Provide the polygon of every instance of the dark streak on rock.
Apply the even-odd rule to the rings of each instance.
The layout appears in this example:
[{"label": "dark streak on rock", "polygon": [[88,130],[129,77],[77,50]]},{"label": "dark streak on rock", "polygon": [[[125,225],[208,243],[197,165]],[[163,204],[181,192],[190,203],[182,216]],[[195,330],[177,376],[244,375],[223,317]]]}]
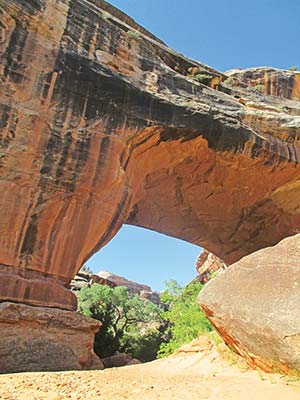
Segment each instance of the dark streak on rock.
[{"label": "dark streak on rock", "polygon": [[38,230],[37,228],[38,222],[38,218],[37,214],[33,214],[30,221],[29,225],[26,231],[21,251],[22,256],[23,255],[29,255],[33,254]]},{"label": "dark streak on rock", "polygon": [[16,25],[10,37],[9,44],[4,53],[2,63],[4,67],[4,77],[9,78],[15,83],[19,83],[23,80],[24,74],[25,65],[22,64],[23,53],[28,36],[27,26],[29,22],[25,20],[25,22],[17,19],[15,19]]}]

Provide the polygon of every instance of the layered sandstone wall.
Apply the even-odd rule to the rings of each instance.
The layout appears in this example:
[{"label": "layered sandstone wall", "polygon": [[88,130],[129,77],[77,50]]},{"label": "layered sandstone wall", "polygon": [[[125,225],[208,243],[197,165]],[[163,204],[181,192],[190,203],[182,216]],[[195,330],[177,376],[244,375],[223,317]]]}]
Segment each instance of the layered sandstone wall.
[{"label": "layered sandstone wall", "polygon": [[251,86],[256,90],[269,95],[294,100],[300,100],[300,71],[294,70],[284,70],[268,67],[262,67],[258,68],[251,68],[244,70],[232,70],[227,72],[226,75],[239,81]]},{"label": "layered sandstone wall", "polygon": [[[203,246],[230,263],[260,248],[277,242],[284,237],[295,232],[300,223],[300,212],[296,198],[299,194],[300,104],[290,99],[265,95],[254,90],[251,84],[229,85],[224,74],[175,52],[103,1],[48,1],[0,0],[1,39],[0,44],[0,187],[1,195],[0,254],[1,276],[9,277],[9,290],[1,288],[0,299],[76,309],[76,301],[70,297],[63,303],[55,293],[62,293],[86,259],[106,244],[125,222],[155,230]],[[19,271],[34,271],[37,275],[29,279],[31,285],[21,284]],[[52,283],[44,286],[40,283],[49,278]],[[292,72],[281,71],[282,77]]]},{"label": "layered sandstone wall", "polygon": [[[230,264],[257,250],[274,244],[286,236],[296,234],[300,225],[300,105],[298,93],[299,72],[258,69],[229,76],[173,51],[126,16],[102,0],[0,0],[0,300],[31,304],[37,308],[47,307],[76,310],[76,298],[65,289],[84,262],[111,239],[124,223],[145,227],[203,246]],[[9,335],[9,326],[17,332],[17,348],[22,348],[22,318],[9,325],[6,320],[10,316],[5,313],[2,323]],[[32,337],[45,328],[48,313]],[[4,345],[0,354],[12,360]],[[33,326],[40,317],[36,315],[31,319]],[[246,341],[243,348],[251,347]],[[29,340],[24,346],[30,348]]]},{"label": "layered sandstone wall", "polygon": [[0,324],[1,330],[0,353],[0,373],[15,372],[76,370],[89,369],[104,369],[101,361],[95,354],[93,350],[94,335],[101,328],[101,323],[73,312],[60,310],[55,308],[36,307],[6,302],[2,302],[0,306]]}]

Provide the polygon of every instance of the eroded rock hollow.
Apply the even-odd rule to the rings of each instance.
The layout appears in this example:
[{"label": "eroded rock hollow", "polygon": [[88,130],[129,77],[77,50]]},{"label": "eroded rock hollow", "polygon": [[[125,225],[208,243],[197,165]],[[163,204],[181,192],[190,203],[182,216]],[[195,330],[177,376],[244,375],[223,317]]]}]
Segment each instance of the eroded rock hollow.
[{"label": "eroded rock hollow", "polygon": [[111,239],[124,223],[145,227],[203,246],[230,264],[246,255],[295,233],[300,225],[299,195],[300,81],[298,72],[259,69],[244,71],[232,71],[227,75],[175,52],[125,15],[102,0],[0,0],[0,188],[1,198],[0,221],[0,300],[71,310],[76,308],[76,299],[66,287],[84,262]]}]

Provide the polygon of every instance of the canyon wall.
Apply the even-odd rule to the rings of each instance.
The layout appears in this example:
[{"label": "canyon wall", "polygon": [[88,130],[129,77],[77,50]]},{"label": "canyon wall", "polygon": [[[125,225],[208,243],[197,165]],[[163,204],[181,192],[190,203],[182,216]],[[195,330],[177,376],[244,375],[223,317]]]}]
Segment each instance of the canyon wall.
[{"label": "canyon wall", "polygon": [[[273,79],[269,90],[259,90],[241,74],[231,77],[173,51],[122,13],[103,1],[67,0],[0,0],[0,243],[0,301],[19,302],[34,306],[76,310],[76,297],[66,289],[83,263],[113,237],[124,223],[145,227],[203,246],[230,264],[259,249],[276,243],[283,238],[296,232],[300,225],[300,210],[299,206],[300,104],[295,94],[299,78],[299,73],[280,71],[280,75],[289,79]],[[261,81],[261,73],[251,72],[255,80]],[[279,81],[281,90],[274,90]]]},{"label": "canyon wall", "polygon": [[296,199],[299,190],[299,103],[288,98],[265,95],[242,83],[231,87],[223,74],[173,51],[142,29],[110,7],[100,8],[105,2],[66,1],[1,0],[0,85],[1,130],[0,179],[1,201],[0,274],[5,282],[0,289],[0,299],[75,310],[75,299],[63,289],[86,260],[109,241],[125,222],[152,229],[201,245],[230,263],[260,248],[270,245],[295,232],[300,223],[300,213]]}]

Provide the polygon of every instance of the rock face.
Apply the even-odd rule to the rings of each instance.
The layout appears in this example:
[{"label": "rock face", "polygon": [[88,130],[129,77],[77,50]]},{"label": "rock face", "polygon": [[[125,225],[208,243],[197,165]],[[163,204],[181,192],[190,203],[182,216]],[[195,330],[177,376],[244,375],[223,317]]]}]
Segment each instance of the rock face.
[{"label": "rock face", "polygon": [[210,320],[220,333],[228,345],[245,358],[251,366],[258,366],[268,371],[277,370],[300,369],[300,277],[299,273],[300,263],[300,234],[283,240],[278,245],[255,252],[230,267],[207,284],[200,294],[200,303]]},{"label": "rock face", "polygon": [[72,281],[71,280],[70,287],[71,291],[76,294],[77,293],[84,287],[90,287],[92,284],[97,283],[101,285],[106,285],[112,287],[116,287],[115,283],[108,279],[99,276],[95,274],[89,273],[78,272]]},{"label": "rock face", "polygon": [[93,349],[94,336],[101,326],[99,322],[70,311],[65,311],[53,308],[37,307],[4,302],[0,304],[0,322],[1,330],[0,353],[1,358],[0,367],[0,373],[31,371],[51,371],[93,369],[104,369],[100,359],[94,354]]},{"label": "rock face", "polygon": [[225,74],[235,79],[237,85],[241,82],[251,86],[258,91],[272,96],[276,96],[296,100],[300,100],[300,71],[284,71],[279,69],[267,67],[260,68],[251,68],[244,70],[235,70],[229,71]]},{"label": "rock face", "polygon": [[[113,237],[124,223],[145,227],[203,246],[229,264],[256,250],[276,243],[284,237],[294,234],[300,225],[299,197],[300,193],[300,102],[296,100],[299,74],[280,70],[264,94],[242,75],[230,77],[173,51],[126,16],[102,0],[0,0],[0,239],[0,300],[73,310],[77,309],[75,295],[65,290],[83,263]],[[256,82],[261,82],[263,74],[258,70],[251,73]]]},{"label": "rock face", "polygon": [[158,292],[153,292],[150,286],[142,284],[129,280],[125,278],[111,273],[107,271],[100,271],[97,275],[99,278],[105,281],[110,282],[115,286],[125,286],[132,295],[138,294],[142,298],[154,302],[152,303],[160,304],[160,299]]},{"label": "rock face", "polygon": [[[1,151],[0,155],[1,227],[0,254],[1,276],[9,277],[9,287],[0,293],[2,299],[57,307],[59,294],[86,260],[112,238],[124,222],[153,229],[203,246],[230,263],[257,249],[274,243],[294,232],[300,221],[300,213],[296,199],[299,194],[299,102],[286,98],[263,95],[245,84],[229,86],[227,76],[171,50],[122,14],[102,1],[48,1],[0,0],[1,14],[0,73]],[[20,291],[19,269],[33,271],[40,274]],[[75,299],[59,300],[61,308],[75,309]],[[44,278],[53,284],[40,286]],[[281,71],[281,75],[293,73]]]},{"label": "rock face", "polygon": [[195,279],[199,281],[200,283],[204,284],[206,283],[210,280],[213,275],[227,268],[227,265],[219,258],[205,249],[204,248],[202,252],[199,256],[196,263],[196,269],[198,273],[198,275]]}]

